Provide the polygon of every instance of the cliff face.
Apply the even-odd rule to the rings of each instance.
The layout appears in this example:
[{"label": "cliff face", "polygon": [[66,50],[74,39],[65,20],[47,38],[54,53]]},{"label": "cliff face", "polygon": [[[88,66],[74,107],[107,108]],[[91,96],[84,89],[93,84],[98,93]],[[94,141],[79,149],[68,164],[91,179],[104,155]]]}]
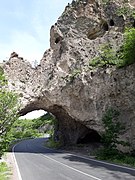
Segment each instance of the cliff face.
[{"label": "cliff face", "polygon": [[[8,76],[10,89],[17,91],[19,93],[22,104],[20,113],[24,114],[33,110],[43,109],[54,114],[58,120],[58,128],[60,136],[62,136],[64,143],[77,143],[82,138],[89,134],[93,139],[100,135],[104,130],[102,122],[102,117],[107,108],[110,107],[117,109],[120,113],[120,122],[124,123],[126,128],[124,133],[120,137],[127,140],[132,144],[132,148],[135,149],[135,108],[135,64],[122,68],[118,69],[114,66],[110,66],[99,68],[91,68],[89,65],[93,58],[99,54],[101,46],[108,44],[113,47],[116,51],[118,50],[123,41],[123,32],[126,25],[133,27],[135,26],[135,20],[127,15],[120,15],[116,12],[126,4],[121,1],[117,1],[104,4],[97,0],[82,0],[78,1],[74,1],[66,7],[62,15],[55,24],[51,27],[50,34],[50,49],[45,52],[40,63],[36,68],[32,68],[30,64],[21,58],[15,57],[11,58],[8,62],[4,64],[4,69],[7,76]],[[127,3],[126,6],[132,9],[134,4]]]}]

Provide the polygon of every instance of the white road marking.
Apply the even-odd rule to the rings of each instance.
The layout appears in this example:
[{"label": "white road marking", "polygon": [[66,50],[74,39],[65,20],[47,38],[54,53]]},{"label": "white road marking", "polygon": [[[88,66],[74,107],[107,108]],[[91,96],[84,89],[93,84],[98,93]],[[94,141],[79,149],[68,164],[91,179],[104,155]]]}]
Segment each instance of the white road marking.
[{"label": "white road marking", "polygon": [[[56,149],[55,151],[63,153],[67,153],[67,155],[71,155],[84,159],[91,161],[96,162],[103,164],[112,166],[125,169],[135,171],[135,168],[131,168],[129,167],[119,165],[110,163],[108,162],[97,160],[92,158],[88,158],[82,155],[82,156],[74,154],[73,152],[73,154],[62,150],[57,151]],[[41,146],[47,149],[54,150],[52,149],[47,147]]]},{"label": "white road marking", "polygon": [[132,168],[123,166],[110,163],[98,160],[89,158],[82,156],[72,154],[68,153],[68,155],[73,155],[77,157],[91,161],[103,164],[112,166],[125,169],[135,171],[135,168]]},{"label": "white road marking", "polygon": [[[107,165],[110,165],[116,167],[125,169],[135,171],[135,170],[134,168],[126,167],[119,165],[114,164],[106,162],[105,162],[98,160],[93,159],[78,155],[72,154],[68,152],[64,151],[58,151],[56,152],[66,153],[67,155],[71,155],[84,159],[95,162]],[[40,154],[44,157],[60,164],[66,167],[75,171],[84,175],[92,178],[96,180],[103,180],[99,178],[91,175],[79,170],[69,166],[50,157],[47,156],[41,153]],[[19,143],[15,145],[12,149],[13,155],[15,162],[19,178],[19,180],[23,180],[22,179],[19,169],[15,156],[14,152],[15,152],[14,150],[15,148]],[[43,147],[46,149],[48,149],[53,150],[53,149],[42,146]]]},{"label": "white road marking", "polygon": [[91,175],[79,170],[69,166],[63,163],[56,160],[45,155],[41,154],[42,156],[53,161],[58,163],[66,167],[75,171],[84,175],[92,178],[98,180],[103,180],[101,179]]},{"label": "white road marking", "polygon": [[18,176],[19,180],[23,180],[22,179],[18,165],[15,157],[15,150],[14,152],[15,147],[19,144],[15,144],[17,145],[14,145],[12,149],[13,157],[15,164]]}]

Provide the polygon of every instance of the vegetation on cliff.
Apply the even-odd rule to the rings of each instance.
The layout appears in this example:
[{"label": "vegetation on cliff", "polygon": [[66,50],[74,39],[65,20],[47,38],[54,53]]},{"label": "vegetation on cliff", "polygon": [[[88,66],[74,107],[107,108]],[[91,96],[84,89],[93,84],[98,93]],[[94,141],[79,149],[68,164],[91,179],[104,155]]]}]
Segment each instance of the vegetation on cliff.
[{"label": "vegetation on cliff", "polygon": [[10,144],[15,140],[27,138],[43,136],[45,134],[43,133],[48,133],[52,135],[54,132],[54,119],[55,119],[52,115],[48,113],[39,118],[35,119],[27,119],[23,120],[19,119],[18,110],[19,105],[18,104],[18,95],[13,92],[8,90],[7,87],[7,81],[5,77],[4,72],[2,68],[0,68],[0,88],[1,86],[0,93],[0,156],[7,150],[8,150]]},{"label": "vegetation on cliff", "polygon": [[124,38],[124,42],[122,48],[122,62],[120,64],[122,67],[125,66],[135,63],[135,28],[130,28],[132,29],[128,29],[125,31]]},{"label": "vegetation on cliff", "polygon": [[106,160],[117,163],[124,164],[128,165],[135,166],[134,152],[123,153],[123,152],[118,149],[118,145],[130,147],[130,143],[119,139],[120,134],[122,133],[125,128],[125,126],[119,122],[118,118],[119,118],[120,113],[116,109],[110,108],[105,112],[105,113],[102,119],[103,124],[105,129],[105,132],[102,134],[101,139],[103,146],[97,153],[97,158],[101,159],[102,160]]},{"label": "vegetation on cliff", "polygon": [[1,67],[0,70],[0,103],[0,157],[7,148],[8,144],[7,135],[11,128],[13,124],[17,119],[18,118],[17,113],[18,105],[18,99],[16,94],[8,90],[7,91],[6,84],[7,86],[7,81],[4,75],[3,69]]},{"label": "vegetation on cliff", "polygon": [[116,51],[111,45],[107,44],[101,47],[100,51],[99,56],[98,56],[91,60],[89,64],[91,68],[92,67],[107,67],[115,65],[115,66],[119,68],[130,65],[131,64],[135,63],[135,50],[134,52],[135,46],[135,29],[133,28],[129,28],[131,29],[126,29],[124,34],[124,38],[122,46]]}]

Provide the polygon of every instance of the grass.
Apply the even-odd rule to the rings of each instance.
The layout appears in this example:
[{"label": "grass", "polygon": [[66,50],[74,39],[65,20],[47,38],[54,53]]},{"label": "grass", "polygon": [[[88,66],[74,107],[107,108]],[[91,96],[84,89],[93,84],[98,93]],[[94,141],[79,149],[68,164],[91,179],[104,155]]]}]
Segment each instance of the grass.
[{"label": "grass", "polygon": [[[114,156],[112,160],[112,157],[110,160],[108,157],[108,161],[106,158],[105,162],[106,161],[110,162],[111,163],[122,165],[135,168],[135,158],[127,155],[126,155],[121,158],[122,159],[115,157]],[[96,159],[104,160],[103,158],[98,158]]]},{"label": "grass", "polygon": [[111,45],[107,44],[103,46],[100,47],[99,51],[99,55],[94,58],[90,60],[89,65],[90,68],[106,67],[115,66],[118,68],[121,68],[132,64],[135,63],[135,50],[134,52],[135,46],[135,28],[126,28],[125,31],[124,35],[124,39],[123,43],[120,48],[116,51]]},{"label": "grass", "polygon": [[124,156],[120,159],[116,158],[118,159],[114,158],[113,161],[113,162],[119,164],[133,167],[135,168],[135,158],[131,156],[127,155]]},{"label": "grass", "polygon": [[59,141],[55,142],[57,141],[55,141],[51,138],[49,138],[47,142],[45,144],[46,147],[53,148],[55,149],[56,147],[56,149],[61,147],[62,145],[63,144]]},{"label": "grass", "polygon": [[8,180],[10,175],[10,171],[6,163],[5,162],[1,162],[0,165],[0,180]]},{"label": "grass", "polygon": [[126,154],[118,152],[111,155],[111,154],[108,155],[106,150],[106,153],[104,149],[99,149],[101,150],[97,151],[96,156],[96,158],[100,160],[104,160],[108,162],[117,164],[122,165],[123,165],[135,168],[135,158],[134,156],[130,154]]}]

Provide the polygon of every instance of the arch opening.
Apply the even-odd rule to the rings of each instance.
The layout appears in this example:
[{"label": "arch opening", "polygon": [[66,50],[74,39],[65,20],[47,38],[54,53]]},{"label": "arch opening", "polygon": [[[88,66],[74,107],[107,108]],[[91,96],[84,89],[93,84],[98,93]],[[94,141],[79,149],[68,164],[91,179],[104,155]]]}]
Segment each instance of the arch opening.
[{"label": "arch opening", "polygon": [[39,109],[41,110],[37,110],[31,111],[22,116],[18,117],[21,119],[31,119],[38,118],[46,114],[47,112],[43,110]]},{"label": "arch opening", "polygon": [[101,141],[101,136],[94,130],[89,130],[86,134],[78,139],[77,144],[83,144],[96,143],[100,143]]},{"label": "arch opening", "polygon": [[[61,145],[68,145],[81,144],[100,143],[101,138],[97,131],[90,129],[84,125],[83,126],[83,122],[77,121],[70,116],[66,110],[62,107],[57,105],[50,106],[47,110],[46,114],[50,114],[55,118],[55,122],[53,125],[53,140],[57,142],[61,142]],[[30,112],[32,111],[32,107],[31,105],[31,109],[29,105],[29,109],[25,108],[25,110],[22,114],[26,114],[26,112]],[[42,126],[41,129],[44,130],[44,126]],[[43,109],[45,109],[44,107]],[[34,110],[36,110],[35,108]]]},{"label": "arch opening", "polygon": [[52,114],[47,112],[43,110],[36,110],[32,111],[28,111],[28,114],[26,110],[25,113],[17,119],[16,120],[12,126],[11,133],[14,141],[15,140],[28,138],[36,138],[41,137],[43,138],[50,137],[52,131],[53,133],[54,131],[54,127],[55,119]]}]

